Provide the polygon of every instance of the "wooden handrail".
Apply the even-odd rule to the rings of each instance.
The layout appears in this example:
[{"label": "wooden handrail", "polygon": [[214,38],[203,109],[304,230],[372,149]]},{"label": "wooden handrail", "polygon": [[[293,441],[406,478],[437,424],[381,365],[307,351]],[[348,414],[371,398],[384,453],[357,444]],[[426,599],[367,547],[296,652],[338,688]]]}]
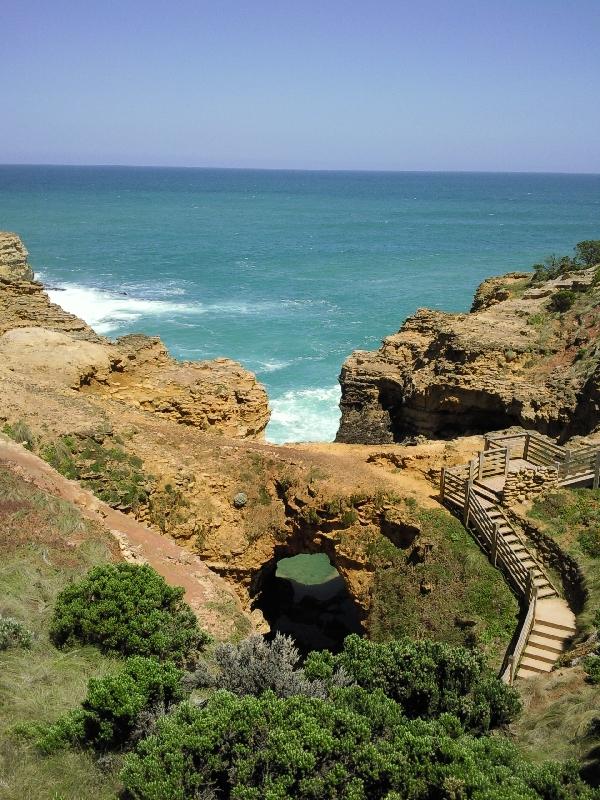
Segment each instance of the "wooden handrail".
[{"label": "wooden handrail", "polygon": [[509,659],[508,682],[511,686],[514,682],[522,655],[535,622],[535,614],[538,590],[534,588],[528,607],[528,610],[519,635],[517,642]]}]

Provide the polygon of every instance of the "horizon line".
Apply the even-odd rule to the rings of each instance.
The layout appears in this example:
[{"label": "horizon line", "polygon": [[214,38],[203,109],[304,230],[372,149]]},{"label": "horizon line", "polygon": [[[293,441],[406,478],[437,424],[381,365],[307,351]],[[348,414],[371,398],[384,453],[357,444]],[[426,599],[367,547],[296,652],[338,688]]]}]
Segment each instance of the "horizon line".
[{"label": "horizon line", "polygon": [[509,175],[563,175],[599,177],[600,172],[571,172],[563,170],[533,170],[433,169],[380,169],[358,168],[313,168],[291,167],[246,167],[224,166],[175,165],[153,164],[131,164],[109,163],[86,164],[82,163],[70,164],[50,162],[16,162],[12,163],[0,163],[0,168],[11,167],[40,167],[73,168],[140,169],[205,170],[261,172],[303,172],[326,173],[356,173],[379,174],[466,174]]}]

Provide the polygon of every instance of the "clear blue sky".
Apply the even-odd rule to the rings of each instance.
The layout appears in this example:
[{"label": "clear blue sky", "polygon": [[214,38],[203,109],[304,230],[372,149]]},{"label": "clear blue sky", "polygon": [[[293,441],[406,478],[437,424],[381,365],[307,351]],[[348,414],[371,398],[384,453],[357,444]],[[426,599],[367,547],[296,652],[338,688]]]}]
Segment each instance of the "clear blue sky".
[{"label": "clear blue sky", "polygon": [[1,0],[0,107],[0,163],[136,164],[333,169],[464,170],[600,172],[600,0],[179,0]]}]

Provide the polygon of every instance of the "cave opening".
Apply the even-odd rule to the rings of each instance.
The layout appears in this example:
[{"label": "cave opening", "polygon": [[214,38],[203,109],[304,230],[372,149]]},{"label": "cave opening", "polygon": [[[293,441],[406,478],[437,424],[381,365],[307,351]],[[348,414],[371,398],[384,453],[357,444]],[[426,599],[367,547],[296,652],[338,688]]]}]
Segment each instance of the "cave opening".
[{"label": "cave opening", "polygon": [[314,650],[327,649],[337,653],[342,649],[344,638],[352,633],[364,634],[359,609],[349,592],[342,577],[325,553],[302,553],[292,556],[275,559],[262,569],[256,588],[253,607],[260,609],[270,628],[267,638],[273,638],[277,632],[292,636],[301,653],[305,655]]}]

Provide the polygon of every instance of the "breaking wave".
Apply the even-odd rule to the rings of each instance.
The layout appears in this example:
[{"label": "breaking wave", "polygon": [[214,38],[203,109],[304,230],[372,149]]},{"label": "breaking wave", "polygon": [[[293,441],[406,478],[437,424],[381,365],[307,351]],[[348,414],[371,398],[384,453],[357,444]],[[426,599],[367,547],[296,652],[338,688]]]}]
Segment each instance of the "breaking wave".
[{"label": "breaking wave", "polygon": [[272,415],[266,433],[267,441],[274,443],[312,441],[326,442],[334,440],[339,425],[340,413],[339,409],[340,389],[337,385],[332,387],[294,390],[288,390],[280,396],[271,398]]}]

